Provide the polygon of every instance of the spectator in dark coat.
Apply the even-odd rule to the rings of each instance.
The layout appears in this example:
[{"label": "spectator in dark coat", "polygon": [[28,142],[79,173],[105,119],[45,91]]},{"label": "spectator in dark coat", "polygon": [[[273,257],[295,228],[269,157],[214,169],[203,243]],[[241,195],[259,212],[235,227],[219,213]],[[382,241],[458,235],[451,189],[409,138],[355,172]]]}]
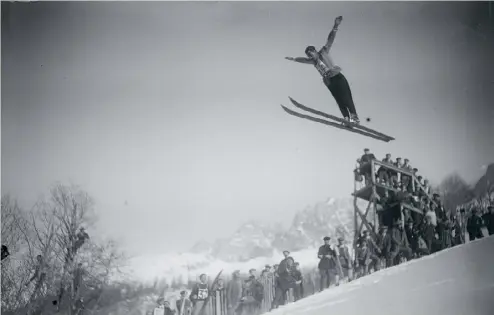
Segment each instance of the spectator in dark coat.
[{"label": "spectator in dark coat", "polygon": [[294,262],[293,258],[287,257],[281,262],[278,268],[278,277],[276,281],[275,296],[273,302],[273,307],[271,308],[276,308],[280,305],[284,305],[286,302],[287,293],[289,289],[294,287],[296,282],[291,273],[292,265],[293,267]]},{"label": "spectator in dark coat", "polygon": [[470,241],[477,239],[483,238],[482,228],[483,224],[483,220],[480,216],[477,208],[472,209],[472,213],[471,217],[467,220],[467,233],[468,231]]},{"label": "spectator in dark coat", "polygon": [[412,256],[412,252],[409,245],[403,226],[401,219],[398,219],[395,223],[393,227],[390,232],[391,241],[388,252],[387,266],[389,267],[395,265],[396,258],[400,255],[408,260],[410,260]]},{"label": "spectator in dark coat", "polygon": [[494,233],[494,206],[488,206],[487,208],[487,212],[483,217],[484,223],[488,231],[489,235],[493,235]]},{"label": "spectator in dark coat", "polygon": [[323,289],[329,288],[330,284],[331,278],[336,276],[336,264],[335,260],[336,258],[336,254],[329,243],[330,237],[327,236],[323,238],[325,244],[321,246],[318,251],[318,257],[320,260],[318,266],[320,273],[320,291],[325,290]]},{"label": "spectator in dark coat", "polygon": [[294,300],[297,301],[304,297],[304,296],[303,275],[300,269],[300,266],[298,262],[295,262],[293,267],[292,274],[292,275],[296,282],[295,281],[295,286],[293,291],[294,293]]}]

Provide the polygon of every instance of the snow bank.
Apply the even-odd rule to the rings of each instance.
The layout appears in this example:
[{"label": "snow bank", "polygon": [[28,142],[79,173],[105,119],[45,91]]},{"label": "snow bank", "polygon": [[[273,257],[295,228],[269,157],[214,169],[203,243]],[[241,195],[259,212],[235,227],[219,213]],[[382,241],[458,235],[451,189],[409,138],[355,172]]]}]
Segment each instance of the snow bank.
[{"label": "snow bank", "polygon": [[339,287],[330,289],[297,302],[282,307],[268,314],[271,315],[321,315],[334,314],[397,315],[434,315],[438,314],[459,315],[489,315],[494,314],[494,271],[491,266],[494,261],[494,237],[488,237],[423,258],[375,273]]}]

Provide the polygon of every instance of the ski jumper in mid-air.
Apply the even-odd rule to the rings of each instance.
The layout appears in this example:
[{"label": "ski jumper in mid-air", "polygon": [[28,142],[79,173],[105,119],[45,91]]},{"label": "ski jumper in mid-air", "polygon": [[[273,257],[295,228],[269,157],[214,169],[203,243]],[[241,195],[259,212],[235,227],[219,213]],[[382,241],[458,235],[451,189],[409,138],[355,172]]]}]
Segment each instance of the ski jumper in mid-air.
[{"label": "ski jumper in mid-air", "polygon": [[305,51],[306,57],[299,57],[295,58],[291,57],[286,57],[287,60],[314,65],[323,78],[323,82],[330,91],[337,103],[343,116],[347,121],[355,123],[361,123],[356,112],[350,87],[345,77],[341,72],[342,69],[334,63],[329,53],[335,38],[338,27],[342,21],[342,16],[338,16],[335,20],[333,28],[329,34],[326,43],[318,52],[314,46],[308,46]]}]

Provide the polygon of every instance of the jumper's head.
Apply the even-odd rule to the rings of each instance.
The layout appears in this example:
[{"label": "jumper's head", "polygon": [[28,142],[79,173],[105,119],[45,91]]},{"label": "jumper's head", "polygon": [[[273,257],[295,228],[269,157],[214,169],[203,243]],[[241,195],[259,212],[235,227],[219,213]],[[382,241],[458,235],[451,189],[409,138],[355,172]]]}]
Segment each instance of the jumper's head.
[{"label": "jumper's head", "polygon": [[291,253],[287,250],[283,251],[283,254],[286,259],[290,254]]},{"label": "jumper's head", "polygon": [[207,280],[207,275],[205,274],[201,274],[199,278],[201,281],[201,282],[205,283]]},{"label": "jumper's head", "polygon": [[305,54],[310,58],[316,59],[318,57],[318,53],[315,47],[313,46],[308,46],[305,50]]}]

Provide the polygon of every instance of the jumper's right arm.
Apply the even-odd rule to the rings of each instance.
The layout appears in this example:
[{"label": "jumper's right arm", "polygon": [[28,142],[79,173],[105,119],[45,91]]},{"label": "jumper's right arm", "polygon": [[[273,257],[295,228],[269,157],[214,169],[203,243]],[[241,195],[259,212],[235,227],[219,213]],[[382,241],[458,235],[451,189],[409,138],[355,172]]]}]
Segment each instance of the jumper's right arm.
[{"label": "jumper's right arm", "polygon": [[309,58],[303,57],[295,57],[297,58],[289,57],[285,57],[285,59],[292,61],[294,61],[300,63],[309,64],[313,64],[313,60]]}]

